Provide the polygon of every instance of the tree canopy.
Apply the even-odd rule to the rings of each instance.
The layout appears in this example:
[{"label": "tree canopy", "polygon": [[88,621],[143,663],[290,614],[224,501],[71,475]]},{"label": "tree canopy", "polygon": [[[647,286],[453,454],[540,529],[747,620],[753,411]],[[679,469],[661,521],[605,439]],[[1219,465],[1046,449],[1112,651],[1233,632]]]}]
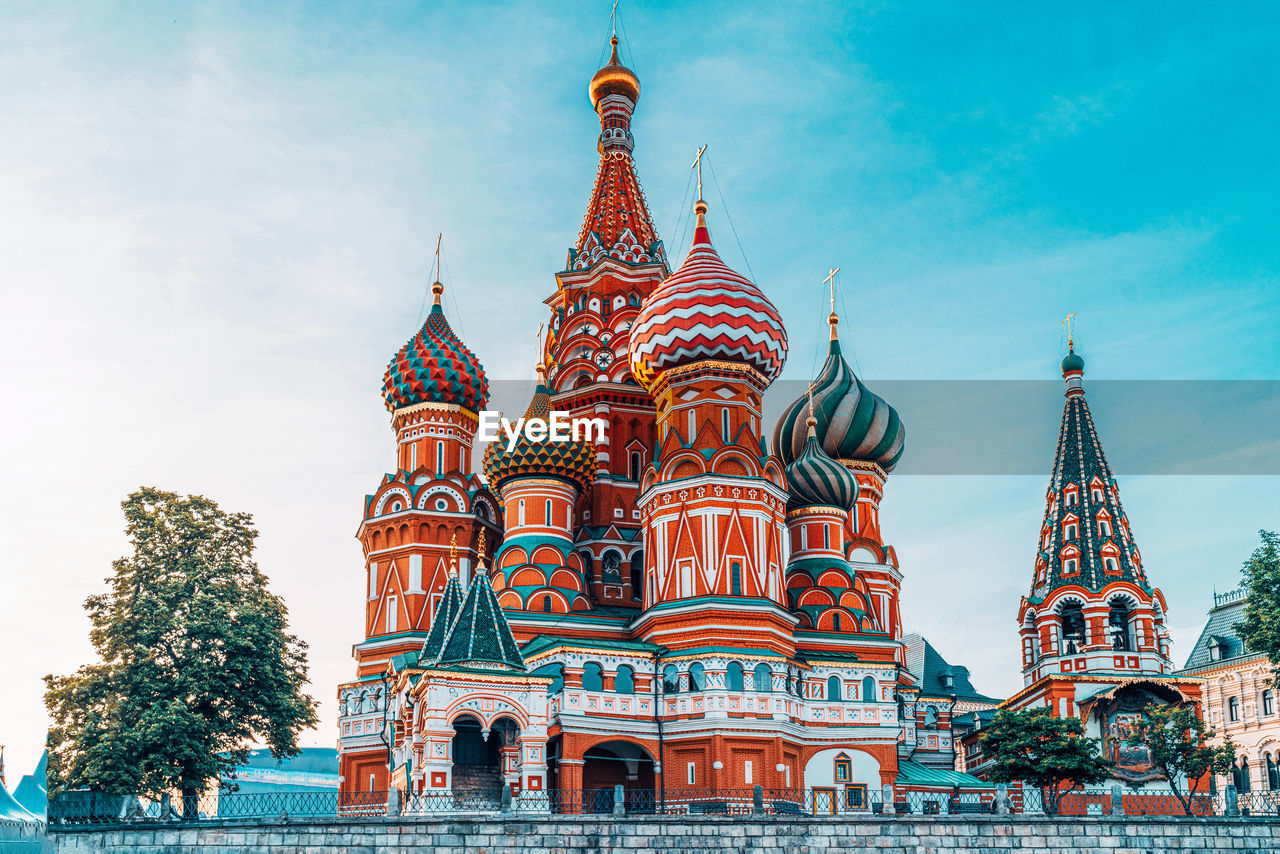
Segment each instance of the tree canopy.
[{"label": "tree canopy", "polygon": [[252,558],[257,532],[248,513],[225,513],[211,499],[141,488],[122,502],[132,553],[114,562],[107,592],[87,597],[85,607],[91,621],[90,639],[100,659],[66,676],[46,676],[45,702],[51,715],[49,780],[51,793],[82,787],[115,793],[159,794],[177,789],[187,800],[245,760],[254,739],[264,742],[278,759],[298,754],[298,733],[316,723],[315,701],[303,691],[307,678],[307,644],[288,632],[287,607],[268,588],[267,579]]},{"label": "tree canopy", "polygon": [[1280,534],[1262,529],[1260,533],[1261,543],[1243,567],[1243,584],[1247,596],[1243,620],[1235,628],[1241,639],[1250,650],[1266,654],[1273,665],[1273,676],[1276,687],[1280,687]]},{"label": "tree canopy", "polygon": [[996,782],[1010,783],[1019,781],[1038,787],[1043,794],[1046,811],[1056,814],[1061,799],[1066,793],[1079,786],[1103,782],[1109,775],[1112,766],[1099,753],[1097,740],[1085,736],[1081,721],[1074,717],[1056,717],[1047,707],[1018,710],[1000,710],[980,737],[981,744],[992,761],[991,779]]},{"label": "tree canopy", "polygon": [[[1207,742],[1217,736],[1214,731],[1207,728],[1190,703],[1168,704],[1151,703],[1145,706],[1127,742],[1134,745],[1145,745],[1149,750],[1153,764],[1168,780],[1188,816],[1194,815],[1193,804],[1201,781],[1207,773],[1226,774],[1234,761],[1235,747],[1228,735],[1222,746],[1210,746]],[[1185,777],[1188,789],[1185,795],[1179,790],[1179,778]]]}]

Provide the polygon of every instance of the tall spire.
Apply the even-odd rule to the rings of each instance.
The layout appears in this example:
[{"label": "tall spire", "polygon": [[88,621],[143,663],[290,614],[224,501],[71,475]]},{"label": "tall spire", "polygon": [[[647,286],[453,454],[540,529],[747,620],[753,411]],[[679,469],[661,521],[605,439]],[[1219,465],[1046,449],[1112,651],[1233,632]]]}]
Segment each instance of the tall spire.
[{"label": "tall spire", "polygon": [[1131,581],[1146,589],[1148,585],[1119,495],[1116,481],[1104,452],[1083,390],[1084,359],[1075,352],[1073,340],[1061,366],[1066,386],[1066,396],[1040,540],[1039,556],[1033,590],[1040,596],[1062,585],[1080,585],[1096,591],[1117,580]]},{"label": "tall spire", "polygon": [[601,126],[598,145],[601,158],[591,199],[576,245],[570,252],[568,269],[587,269],[605,256],[633,265],[667,262],[665,252],[658,237],[633,165],[634,138],[631,131],[631,120],[640,92],[638,77],[619,60],[618,37],[611,37],[611,55],[608,63],[595,74],[589,86],[590,102],[600,118]]}]

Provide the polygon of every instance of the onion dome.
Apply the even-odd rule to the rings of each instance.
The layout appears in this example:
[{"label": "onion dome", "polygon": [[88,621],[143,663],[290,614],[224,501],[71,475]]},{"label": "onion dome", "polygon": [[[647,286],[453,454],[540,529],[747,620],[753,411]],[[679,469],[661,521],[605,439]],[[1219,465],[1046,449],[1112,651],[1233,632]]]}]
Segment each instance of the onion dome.
[{"label": "onion dome", "polygon": [[645,299],[630,332],[629,355],[633,375],[652,392],[659,377],[668,370],[708,359],[744,364],[758,371],[770,383],[779,375],[785,362],[788,344],[785,328],[776,308],[750,280],[729,268],[713,248],[705,219],[707,204],[700,200],[694,205],[697,219],[692,248],[681,266]]},{"label": "onion dome", "polygon": [[602,98],[614,94],[624,95],[634,102],[638,102],[639,92],[639,81],[635,73],[621,64],[618,54],[619,39],[615,36],[611,38],[612,53],[609,62],[595,73],[589,85],[589,97],[594,110]]},{"label": "onion dome", "polygon": [[[595,447],[588,441],[560,441],[547,436],[543,441],[535,441],[528,438],[525,430],[521,430],[513,447],[509,451],[504,433],[486,448],[483,458],[483,466],[490,488],[500,490],[504,482],[519,477],[554,477],[573,483],[585,494],[596,477],[597,465]],[[532,400],[524,416],[526,422],[531,418],[549,420],[552,409],[550,398],[553,391],[545,384],[545,368],[540,364],[538,370],[539,382]]]},{"label": "onion dome", "polygon": [[1083,358],[1074,352],[1073,345],[1073,341],[1069,345],[1069,353],[1064,358],[1061,363],[1061,369],[1064,376],[1070,373],[1075,372],[1083,373],[1085,364]]},{"label": "onion dome", "polygon": [[[876,463],[888,473],[897,465],[905,447],[905,428],[896,410],[877,395],[868,390],[843,359],[835,332],[835,316],[833,312],[829,355],[812,387],[812,407],[817,421],[816,434],[822,450],[830,457],[840,460],[856,460]],[[810,413],[809,397],[805,394],[787,408],[775,427],[774,449],[784,463],[797,459],[803,451],[806,440],[806,421]]]},{"label": "onion dome", "polygon": [[824,452],[818,442],[815,433],[815,421],[811,416],[808,420],[808,433],[800,454],[785,469],[790,496],[789,507],[793,509],[820,505],[850,510],[857,501],[858,487],[855,475]]},{"label": "onion dome", "polygon": [[437,281],[432,286],[434,303],[425,324],[397,353],[388,366],[383,383],[383,395],[387,408],[392,411],[426,402],[449,404],[474,412],[483,408],[488,399],[488,383],[482,366],[474,353],[461,342],[445,318],[441,304],[442,284]]}]

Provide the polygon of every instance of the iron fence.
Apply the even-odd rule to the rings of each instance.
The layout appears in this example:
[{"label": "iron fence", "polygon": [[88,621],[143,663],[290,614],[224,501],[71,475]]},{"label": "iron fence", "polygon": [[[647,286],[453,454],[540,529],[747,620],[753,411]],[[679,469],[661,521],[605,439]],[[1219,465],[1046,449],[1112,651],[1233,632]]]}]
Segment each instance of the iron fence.
[{"label": "iron fence", "polygon": [[[154,798],[83,791],[65,793],[49,800],[49,826],[109,825],[142,822],[218,821],[263,818],[322,818],[498,814],[539,815],[605,814],[735,818],[752,816],[881,818],[895,816],[1044,815],[1043,793],[1032,787],[1010,786],[1002,804],[998,790],[877,790],[857,783],[795,789],[634,789],[528,790],[434,791],[406,794],[396,791],[340,791],[215,792],[192,798]],[[1186,817],[1189,806],[1192,818],[1233,815],[1280,818],[1280,791],[1240,793],[1177,793],[1172,789],[1081,789],[1061,794],[1056,815],[1063,818],[1109,815]]]}]

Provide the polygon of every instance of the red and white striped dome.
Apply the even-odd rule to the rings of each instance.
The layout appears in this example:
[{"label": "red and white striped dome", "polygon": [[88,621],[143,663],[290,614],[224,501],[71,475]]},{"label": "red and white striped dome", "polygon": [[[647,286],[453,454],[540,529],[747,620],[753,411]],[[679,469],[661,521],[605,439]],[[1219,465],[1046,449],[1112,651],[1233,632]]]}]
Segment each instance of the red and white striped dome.
[{"label": "red and white striped dome", "polygon": [[757,370],[770,383],[781,373],[787,353],[787,333],[777,310],[756,285],[727,266],[713,248],[705,221],[706,204],[700,201],[695,208],[699,217],[691,249],[681,266],[646,298],[630,332],[629,352],[632,374],[651,391],[664,371],[703,360],[715,360],[745,364]]}]

